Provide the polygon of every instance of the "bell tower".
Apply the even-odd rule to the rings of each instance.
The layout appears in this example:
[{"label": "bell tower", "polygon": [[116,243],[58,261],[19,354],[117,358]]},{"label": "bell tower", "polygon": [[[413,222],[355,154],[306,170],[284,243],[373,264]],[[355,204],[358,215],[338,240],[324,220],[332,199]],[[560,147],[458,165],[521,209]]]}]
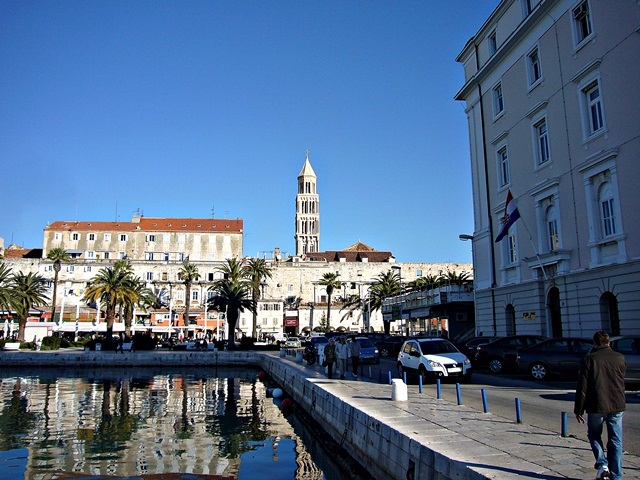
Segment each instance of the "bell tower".
[{"label": "bell tower", "polygon": [[309,150],[307,150],[305,162],[298,177],[298,192],[296,196],[296,215],[295,219],[296,231],[294,238],[296,243],[296,255],[300,256],[304,254],[319,251],[320,225],[319,202],[319,196],[316,190],[316,182],[317,178],[309,160]]}]

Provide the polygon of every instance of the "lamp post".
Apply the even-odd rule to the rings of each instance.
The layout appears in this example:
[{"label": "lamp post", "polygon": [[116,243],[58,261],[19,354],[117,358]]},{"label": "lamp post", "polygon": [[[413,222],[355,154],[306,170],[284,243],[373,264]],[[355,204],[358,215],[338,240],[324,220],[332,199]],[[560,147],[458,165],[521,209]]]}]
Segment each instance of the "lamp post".
[{"label": "lamp post", "polygon": [[400,319],[402,322],[403,316],[403,307],[402,286],[402,274],[401,276],[402,267],[398,266],[392,266],[391,269],[393,270],[397,270],[398,272],[399,277],[400,293],[399,292],[400,299],[400,303],[399,301],[400,307]]},{"label": "lamp post", "polygon": [[57,291],[57,286],[59,273],[61,269],[61,260],[58,259],[53,262],[54,278],[53,293],[52,310],[51,321],[54,322],[55,320],[56,303]]}]

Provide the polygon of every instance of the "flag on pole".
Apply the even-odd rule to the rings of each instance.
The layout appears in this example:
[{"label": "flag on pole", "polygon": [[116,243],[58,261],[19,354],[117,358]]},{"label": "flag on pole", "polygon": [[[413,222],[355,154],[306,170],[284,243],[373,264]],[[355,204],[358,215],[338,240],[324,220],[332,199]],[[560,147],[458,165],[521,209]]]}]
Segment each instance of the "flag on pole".
[{"label": "flag on pole", "polygon": [[501,241],[508,232],[509,228],[520,218],[520,214],[517,208],[516,203],[509,189],[508,194],[507,195],[505,213],[502,219],[502,226],[500,231],[498,235],[495,240],[496,243]]}]

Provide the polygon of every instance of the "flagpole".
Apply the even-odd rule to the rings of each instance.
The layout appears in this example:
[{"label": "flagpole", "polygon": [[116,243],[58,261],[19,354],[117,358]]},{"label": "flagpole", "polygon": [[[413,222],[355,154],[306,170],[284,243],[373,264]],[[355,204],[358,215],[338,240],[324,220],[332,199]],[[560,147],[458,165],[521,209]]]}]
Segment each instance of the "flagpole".
[{"label": "flagpole", "polygon": [[531,233],[523,217],[520,217],[529,237],[529,239],[533,248],[536,258],[537,258],[541,268],[543,275],[545,281],[548,280],[545,269],[540,256],[537,250],[533,241]]}]

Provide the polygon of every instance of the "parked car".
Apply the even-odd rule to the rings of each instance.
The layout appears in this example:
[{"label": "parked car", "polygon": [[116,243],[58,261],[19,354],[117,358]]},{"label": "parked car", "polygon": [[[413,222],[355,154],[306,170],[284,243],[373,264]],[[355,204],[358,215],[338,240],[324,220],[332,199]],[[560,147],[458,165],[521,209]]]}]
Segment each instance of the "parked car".
[{"label": "parked car", "polygon": [[581,360],[590,350],[593,344],[592,340],[588,338],[565,337],[549,339],[517,351],[517,367],[520,372],[528,373],[536,380],[542,380],[553,374],[577,376]]},{"label": "parked car", "polygon": [[439,377],[444,378],[459,378],[465,381],[469,381],[472,373],[472,366],[470,360],[449,341],[442,338],[433,337],[407,340],[403,344],[398,355],[397,365],[399,374],[403,376],[404,372],[418,374],[425,380],[434,380]]},{"label": "parked car", "polygon": [[301,348],[302,344],[300,338],[292,336],[290,338],[289,336],[285,342],[285,347],[288,348]]},{"label": "parked car", "polygon": [[476,366],[488,366],[492,373],[501,373],[507,370],[511,370],[515,369],[518,349],[526,348],[548,339],[547,337],[536,335],[513,335],[511,336],[503,337],[484,345],[479,346],[476,353]]},{"label": "parked car", "polygon": [[457,348],[469,358],[473,362],[475,362],[475,356],[479,345],[486,344],[498,339],[501,337],[493,336],[478,336],[455,344]]},{"label": "parked car", "polygon": [[624,354],[626,362],[626,368],[625,383],[632,384],[640,384],[640,337],[612,336],[610,342],[612,349],[621,353]]},{"label": "parked car", "polygon": [[380,364],[380,354],[378,349],[371,339],[367,337],[355,337],[350,341],[355,341],[359,343],[361,347],[361,352],[359,358],[361,364],[366,363],[371,363]]},{"label": "parked car", "polygon": [[403,336],[392,335],[387,338],[376,344],[379,350],[380,354],[383,358],[397,356],[403,344],[407,337]]}]

